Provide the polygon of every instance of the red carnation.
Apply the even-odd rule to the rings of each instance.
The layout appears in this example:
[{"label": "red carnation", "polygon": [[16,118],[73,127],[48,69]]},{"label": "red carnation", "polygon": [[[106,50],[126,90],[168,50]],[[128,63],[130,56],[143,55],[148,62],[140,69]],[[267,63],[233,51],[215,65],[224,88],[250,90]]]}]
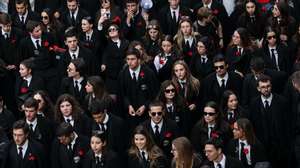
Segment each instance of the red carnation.
[{"label": "red carnation", "polygon": [[111,21],[116,24],[120,24],[121,22],[121,20],[119,16],[115,16],[113,20]]},{"label": "red carnation", "polygon": [[36,157],[31,153],[29,153],[29,155],[28,160],[32,161],[36,160]]},{"label": "red carnation", "polygon": [[16,43],[16,38],[14,37],[12,37],[10,43],[11,41],[11,45],[12,44]]},{"label": "red carnation", "polygon": [[160,58],[159,62],[160,64],[164,64],[165,62],[165,60],[161,58]]},{"label": "red carnation", "polygon": [[144,78],[144,74],[145,75],[143,71],[141,71],[139,76],[142,78]]},{"label": "red carnation", "polygon": [[267,9],[264,5],[261,9],[261,11],[265,13],[267,10]]},{"label": "red carnation", "polygon": [[218,15],[219,11],[216,9],[215,9],[211,12],[215,15]]},{"label": "red carnation", "polygon": [[44,47],[48,47],[49,46],[49,42],[48,41],[44,41],[43,44]]},{"label": "red carnation", "polygon": [[29,87],[21,87],[20,92],[23,94],[27,93],[29,89],[27,88]]},{"label": "red carnation", "polygon": [[191,57],[193,55],[192,51],[190,51],[186,54]]},{"label": "red carnation", "polygon": [[212,131],[211,134],[211,138],[219,138],[219,134],[215,131]]},{"label": "red carnation", "polygon": [[165,138],[170,138],[172,135],[172,133],[170,132],[166,132],[164,135]]},{"label": "red carnation", "polygon": [[238,51],[236,51],[235,54],[235,56],[241,56],[241,53]]},{"label": "red carnation", "polygon": [[81,148],[78,152],[79,157],[80,156],[83,156],[84,154],[83,148],[82,150]]},{"label": "red carnation", "polygon": [[244,148],[243,151],[243,152],[246,156],[249,152],[249,149],[248,148]]},{"label": "red carnation", "polygon": [[137,23],[137,26],[141,27],[143,24],[141,21]]}]

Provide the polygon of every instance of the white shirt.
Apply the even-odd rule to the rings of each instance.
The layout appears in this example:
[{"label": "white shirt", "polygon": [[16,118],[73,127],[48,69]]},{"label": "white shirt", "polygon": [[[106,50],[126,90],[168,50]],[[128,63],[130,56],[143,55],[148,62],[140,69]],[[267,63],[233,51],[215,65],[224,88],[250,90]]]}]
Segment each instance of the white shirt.
[{"label": "white shirt", "polygon": [[1,0],[0,3],[0,12],[7,13],[8,13],[8,4],[9,0]]},{"label": "white shirt", "polygon": [[216,126],[213,124],[208,124],[208,137],[210,140],[211,136],[210,138],[211,134],[212,129]]},{"label": "white shirt", "polygon": [[27,81],[27,87],[29,87],[32,79],[32,75],[29,75],[29,76],[22,78]]},{"label": "white shirt", "polygon": [[157,124],[155,123],[151,120],[151,126],[153,130],[154,133],[156,129],[155,126],[158,125],[159,134],[161,131],[163,123],[163,118],[160,122],[160,123]]},{"label": "white shirt", "polygon": [[74,125],[74,121],[72,117],[72,116],[67,117],[63,116],[66,123],[67,122],[68,124],[68,119],[71,121],[69,122],[73,127]]},{"label": "white shirt", "polygon": [[30,6],[32,11],[35,11],[35,0],[29,0]]},{"label": "white shirt", "polygon": [[76,81],[79,81],[77,83],[79,90],[80,91],[82,87],[81,81],[82,82],[84,78],[82,77],[80,77],[80,78],[76,80],[73,78],[73,84],[75,88],[76,84]]},{"label": "white shirt", "polygon": [[22,157],[24,158],[25,155],[28,147],[28,142],[29,144],[28,140],[28,138],[23,145],[24,146],[21,146],[17,145],[17,152],[19,155],[19,147],[22,147]]},{"label": "white shirt", "polygon": [[[76,20],[79,9],[77,6],[77,8],[74,12],[74,16],[73,14],[75,20]],[[72,17],[72,12],[70,11],[69,11],[71,19]]]},{"label": "white shirt", "polygon": [[33,131],[34,131],[37,125],[37,118],[35,118],[34,121],[30,122],[30,121],[26,119],[26,121],[28,125],[32,124],[32,127]]},{"label": "white shirt", "polygon": [[207,7],[207,8],[211,9],[212,1],[208,4],[204,4],[203,2],[203,7]]},{"label": "white shirt", "polygon": [[[162,58],[160,54],[156,56],[155,57],[153,62],[157,71],[157,72],[165,65],[168,60],[168,57],[163,56]],[[163,62],[161,62],[162,59]]]},{"label": "white shirt", "polygon": [[115,44],[116,42],[119,49],[121,44],[121,43],[120,39],[116,40],[112,40]]},{"label": "white shirt", "polygon": [[141,67],[140,65],[139,65],[136,70],[133,70],[129,68],[129,70],[132,80],[133,78],[133,71],[135,74],[136,80],[138,80]]},{"label": "white shirt", "polygon": [[227,72],[223,78],[222,78],[217,75],[216,75],[218,83],[219,83],[219,86],[222,86],[222,81],[224,78],[225,82],[225,87],[227,84],[228,78],[229,76]]},{"label": "white shirt", "polygon": [[271,106],[273,95],[272,94],[267,98],[261,95],[261,99],[263,103],[263,104],[265,108],[265,101],[267,100],[268,101],[268,105]]},{"label": "white shirt", "polygon": [[38,40],[39,45],[41,48],[42,44],[41,46],[42,40],[40,39],[42,38],[36,39],[31,36],[31,39],[36,49],[38,48],[36,44],[37,39]]},{"label": "white shirt", "polygon": [[[69,56],[70,54],[71,59],[75,59],[78,58],[79,52],[79,48],[78,45],[75,51],[70,51],[69,49]],[[73,58],[73,54],[75,54],[75,58]]]},{"label": "white shirt", "polygon": [[[250,155],[251,149],[250,151],[251,147],[247,142],[246,140],[243,141],[239,139],[239,151],[241,151],[241,143],[242,141],[245,145],[244,144],[244,149],[248,149],[248,153],[246,155],[247,161],[249,166],[250,164],[251,166],[251,156],[250,158],[251,154]],[[239,160],[241,160],[241,152],[239,152]]]},{"label": "white shirt", "polygon": [[173,20],[173,12],[175,12],[176,18],[176,23],[179,19],[179,7],[178,5],[177,9],[172,9],[170,6],[171,16]]},{"label": "white shirt", "polygon": [[208,59],[207,55],[201,55],[201,63],[204,58],[204,62],[205,64],[208,60]]},{"label": "white shirt", "polygon": [[184,39],[186,44],[188,41],[188,43],[191,48],[193,41],[193,37],[191,36],[187,37],[189,38]]},{"label": "white shirt", "polygon": [[28,14],[28,10],[27,9],[24,15],[22,15],[18,15],[20,20],[21,22],[22,20],[22,16],[24,17],[24,22],[25,22]]},{"label": "white shirt", "polygon": [[3,37],[7,38],[6,37],[6,33],[7,34],[9,38],[10,36],[10,32],[4,32],[3,28],[2,30],[2,33]]},{"label": "white shirt", "polygon": [[226,158],[224,154],[222,154],[222,158],[220,162],[219,163],[214,161],[214,167],[217,168],[218,168],[217,165],[220,164],[221,164],[222,168],[225,168],[225,164]]},{"label": "white shirt", "polygon": [[234,10],[235,6],[235,0],[223,0],[223,4],[225,8],[228,15],[229,17],[231,15]]},{"label": "white shirt", "polygon": [[[101,123],[104,124],[105,131],[107,128],[107,124],[109,120],[109,116],[106,112],[105,116],[104,121]],[[100,124],[99,123],[100,128],[102,128]]]},{"label": "white shirt", "polygon": [[86,32],[85,34],[86,36],[85,35],[86,39],[88,35],[89,39],[90,40],[91,40],[93,32],[93,30],[89,33]]},{"label": "white shirt", "polygon": [[278,61],[278,53],[276,47],[269,47],[269,51],[271,59],[272,61],[272,49],[274,49],[274,52],[276,64],[277,69],[279,70]]},{"label": "white shirt", "polygon": [[74,132],[73,131],[74,135],[74,138],[69,145],[71,145],[72,151],[74,148],[74,146],[76,142],[76,140],[78,137],[78,135]]},{"label": "white shirt", "polygon": [[142,152],[144,152],[144,157],[145,155],[146,160],[148,160],[148,154],[146,150],[140,150],[140,155],[143,156]]}]

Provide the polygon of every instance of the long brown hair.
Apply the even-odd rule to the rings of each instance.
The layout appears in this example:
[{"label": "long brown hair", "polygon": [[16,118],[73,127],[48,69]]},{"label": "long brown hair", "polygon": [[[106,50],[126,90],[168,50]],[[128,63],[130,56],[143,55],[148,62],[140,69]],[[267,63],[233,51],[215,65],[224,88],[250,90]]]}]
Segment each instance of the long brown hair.
[{"label": "long brown hair", "polygon": [[55,107],[54,120],[57,122],[62,122],[64,119],[62,113],[60,109],[60,105],[64,102],[69,102],[72,106],[72,112],[71,114],[74,120],[78,120],[80,116],[81,113],[83,113],[83,111],[80,107],[79,104],[74,97],[69,94],[62,94],[57,100]]},{"label": "long brown hair", "polygon": [[252,123],[248,119],[244,118],[241,118],[236,121],[238,128],[239,128],[244,132],[247,142],[251,145],[255,144],[256,137],[253,129]]},{"label": "long brown hair", "polygon": [[173,144],[176,149],[177,154],[178,152],[178,157],[177,159],[173,158],[173,162],[177,163],[176,164],[176,168],[192,168],[193,165],[194,153],[193,147],[190,141],[185,137],[178,137],[172,141],[172,146]]}]

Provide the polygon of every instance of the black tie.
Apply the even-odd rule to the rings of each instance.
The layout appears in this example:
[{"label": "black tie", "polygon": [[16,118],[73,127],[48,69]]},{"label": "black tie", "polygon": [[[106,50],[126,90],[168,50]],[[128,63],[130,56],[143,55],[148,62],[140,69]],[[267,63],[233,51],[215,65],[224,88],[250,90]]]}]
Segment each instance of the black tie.
[{"label": "black tie", "polygon": [[265,100],[264,104],[265,102],[265,109],[268,110],[269,110],[270,106],[269,102],[266,100]]},{"label": "black tie", "polygon": [[222,82],[221,87],[224,91],[225,90],[225,86],[226,88],[225,83],[225,79],[222,79],[221,82]]},{"label": "black tie", "polygon": [[132,72],[132,78],[136,83],[137,80],[135,72]]},{"label": "black tie", "polygon": [[253,23],[255,22],[255,16],[250,16],[250,20],[252,24]]},{"label": "black tie", "polygon": [[168,112],[171,113],[173,112],[173,110],[172,106],[168,106],[170,107],[167,107]]},{"label": "black tie", "polygon": [[100,162],[100,157],[98,156],[95,157],[96,164],[97,166]]},{"label": "black tie", "polygon": [[276,68],[277,66],[275,53],[275,49],[271,49],[271,57],[273,65],[275,65]]},{"label": "black tie", "polygon": [[72,24],[74,27],[76,22],[74,12],[71,12],[71,18]]},{"label": "black tie", "polygon": [[147,161],[145,154],[145,152],[144,151],[140,152],[142,153],[142,158],[144,163],[148,162]]},{"label": "black tie", "polygon": [[18,147],[19,152],[18,153],[19,158],[22,159],[23,159],[23,150],[22,152],[23,148],[22,147]]},{"label": "black tie", "polygon": [[222,166],[219,162],[217,165],[217,168],[222,168]]},{"label": "black tie", "polygon": [[66,119],[67,123],[71,124],[71,119]]},{"label": "black tie", "polygon": [[176,12],[175,11],[171,12],[173,13],[172,18],[174,23],[177,23],[176,14]]},{"label": "black tie", "polygon": [[21,19],[22,24],[25,24],[24,16],[22,14]]},{"label": "black tie", "polygon": [[33,128],[33,124],[29,124],[30,130],[30,131],[34,132]]},{"label": "black tie", "polygon": [[202,60],[201,63],[204,64],[205,64],[205,60],[207,60],[203,57],[200,59]]},{"label": "black tie", "polygon": [[160,135],[159,130],[159,126],[157,125],[155,125],[155,135],[158,139]]},{"label": "black tie", "polygon": [[27,88],[28,86],[28,81],[24,79],[23,78],[22,86]]},{"label": "black tie", "polygon": [[72,54],[72,59],[76,59],[76,55],[74,54]]},{"label": "black tie", "polygon": [[241,161],[245,167],[246,164],[247,166],[248,164],[246,156],[246,153],[244,152],[245,148],[244,149],[245,143],[241,142],[240,143],[241,147],[240,153],[241,159]]},{"label": "black tie", "polygon": [[36,42],[36,48],[39,50],[41,47],[39,41],[39,40],[34,41]]},{"label": "black tie", "polygon": [[100,123],[101,131],[105,132],[105,125],[102,123]]},{"label": "black tie", "polygon": [[86,37],[86,41],[90,41],[90,36],[88,34]]},{"label": "black tie", "polygon": [[241,56],[242,54],[242,48],[238,47],[238,51]]},{"label": "black tie", "polygon": [[228,121],[231,121],[233,118],[233,112],[228,112]]},{"label": "black tie", "polygon": [[210,126],[208,128],[209,139],[212,138],[211,136],[213,128],[214,127]]}]

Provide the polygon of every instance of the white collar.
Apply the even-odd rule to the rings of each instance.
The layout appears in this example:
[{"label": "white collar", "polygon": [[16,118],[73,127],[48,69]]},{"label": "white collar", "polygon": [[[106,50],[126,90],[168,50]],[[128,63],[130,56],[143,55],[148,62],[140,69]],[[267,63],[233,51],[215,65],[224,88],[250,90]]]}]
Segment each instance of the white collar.
[{"label": "white collar", "polygon": [[26,121],[28,125],[32,124],[33,126],[33,130],[34,130],[37,124],[37,116],[34,120],[33,122],[32,120],[32,122],[26,119]]},{"label": "white collar", "polygon": [[248,146],[248,144],[247,140],[243,140],[239,139],[239,146],[242,142],[243,143],[246,145],[244,146]]},{"label": "white collar", "polygon": [[[24,22],[26,19],[28,14],[28,10],[27,9],[24,15],[20,15],[18,13],[19,17],[20,18],[23,16],[24,18]],[[20,19],[20,20],[21,20],[22,19]]]},{"label": "white collar", "polygon": [[88,36],[89,36],[90,40],[91,39],[93,32],[93,31],[92,29],[90,33],[87,33],[86,31],[85,35]]},{"label": "white collar", "polygon": [[204,4],[203,2],[203,6],[207,6],[210,10],[211,9],[212,1],[208,4]]},{"label": "white collar", "polygon": [[80,78],[76,80],[76,79],[73,78],[74,85],[77,80],[79,85],[80,83],[81,85],[81,81],[82,82],[84,78],[82,77],[80,77]]},{"label": "white collar", "polygon": [[37,39],[32,37],[31,35],[30,37],[34,45],[36,46],[36,41],[39,40],[39,45],[41,46],[43,45],[41,45],[42,41],[41,37]]},{"label": "white collar", "polygon": [[19,147],[22,147],[22,154],[23,156],[22,157],[24,158],[26,152],[29,144],[29,142],[27,138],[25,142],[22,146],[17,145],[17,153],[19,153]]},{"label": "white collar", "polygon": [[3,28],[2,30],[2,34],[5,38],[5,34],[8,34],[9,38],[11,33],[12,32],[4,32]]},{"label": "white collar", "polygon": [[155,126],[158,125],[159,129],[159,131],[160,133],[162,128],[163,122],[163,118],[160,122],[160,123],[157,124],[155,123],[151,120],[151,126],[153,129],[154,130],[155,130]]},{"label": "white collar", "polygon": [[[79,10],[79,6],[77,6],[77,8],[74,12],[74,17],[76,18]],[[72,16],[72,12],[70,11],[69,10],[70,16]]]},{"label": "white collar", "polygon": [[272,101],[273,95],[271,92],[271,95],[267,98],[261,95],[261,99],[263,103],[264,104],[266,100],[267,100],[269,104],[269,106]]},{"label": "white collar", "polygon": [[109,116],[106,112],[105,117],[103,123],[104,124],[106,125],[109,120]]},{"label": "white collar", "polygon": [[23,79],[27,81],[28,86],[29,86],[32,79],[32,75],[28,75],[27,77],[23,77]]},{"label": "white collar", "polygon": [[133,75],[132,75],[134,71],[136,79],[138,80],[141,67],[140,65],[135,69],[137,70],[133,70],[129,68],[130,73],[133,78]]},{"label": "white collar", "polygon": [[79,52],[79,47],[78,45],[75,51],[70,51],[69,49],[69,53],[72,58],[73,53],[74,54],[76,55],[76,58],[78,58]]},{"label": "white collar", "polygon": [[73,132],[74,136],[74,138],[71,142],[70,144],[72,147],[73,150],[75,144],[78,137],[77,133],[75,132]]},{"label": "white collar", "polygon": [[229,76],[227,71],[225,75],[223,78],[219,77],[216,73],[217,81],[218,79],[219,83],[222,83],[222,79],[226,80],[225,81],[225,85],[227,83]]},{"label": "white collar", "polygon": [[219,163],[214,161],[214,165],[216,168],[218,164],[221,164],[222,168],[225,168],[225,162],[226,158],[224,154],[222,154],[222,158],[220,162]]}]

